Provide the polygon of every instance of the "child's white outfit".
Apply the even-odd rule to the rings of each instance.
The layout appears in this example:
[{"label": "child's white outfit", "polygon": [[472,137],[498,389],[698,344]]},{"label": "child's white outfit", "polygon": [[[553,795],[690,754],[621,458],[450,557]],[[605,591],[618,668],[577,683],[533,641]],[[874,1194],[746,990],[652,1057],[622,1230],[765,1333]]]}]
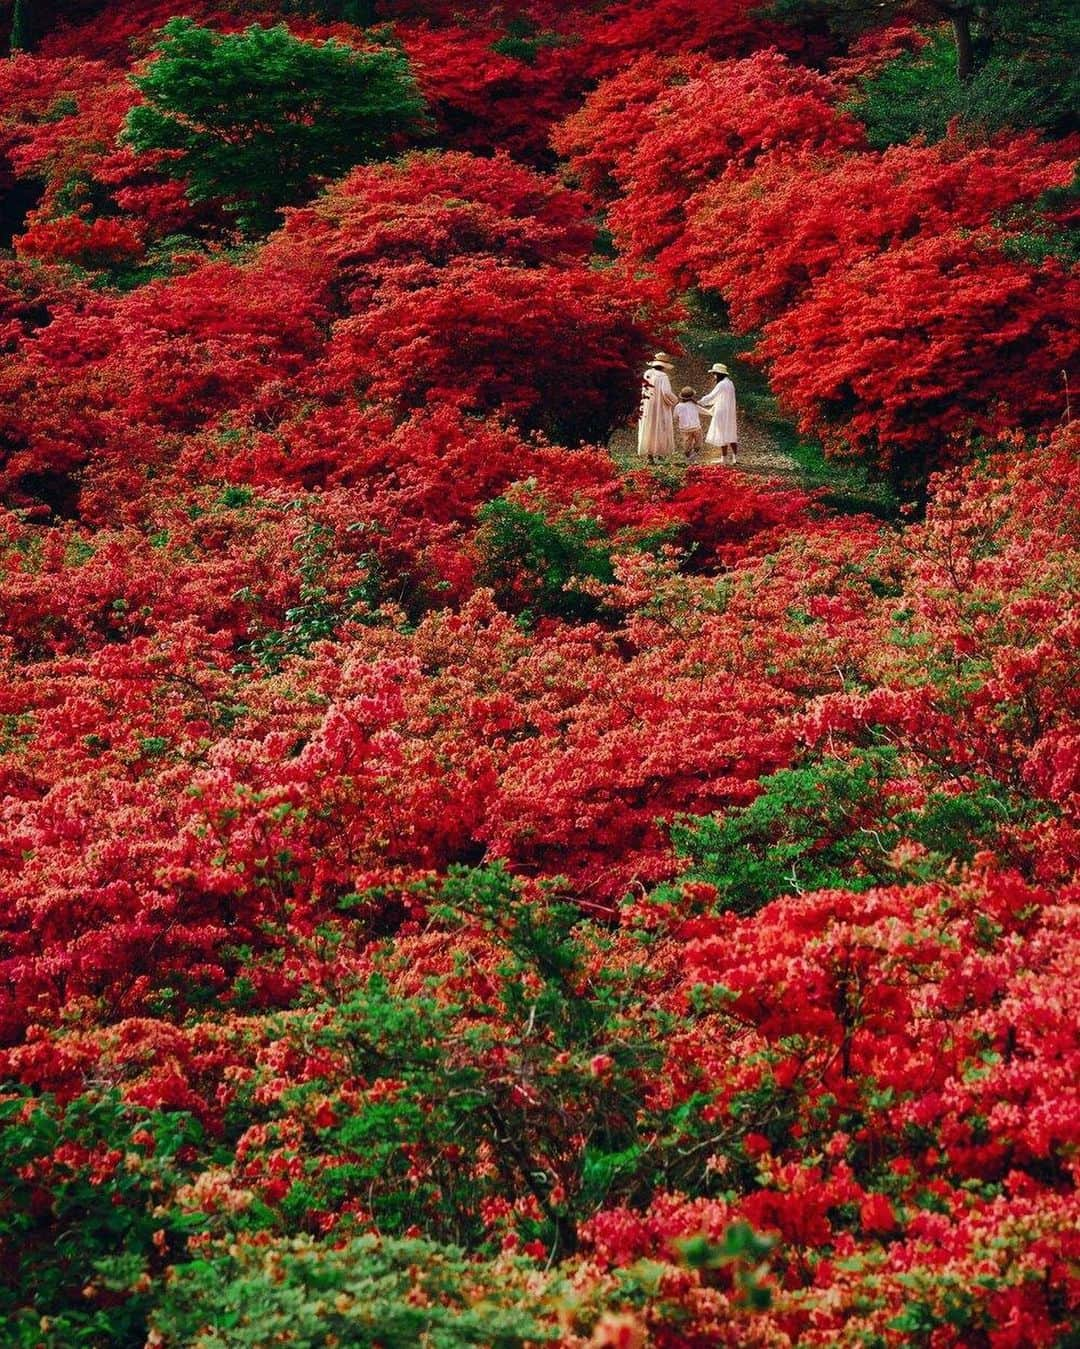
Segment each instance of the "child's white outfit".
[{"label": "child's white outfit", "polygon": [[678,429],[681,443],[684,453],[688,459],[693,457],[695,453],[700,452],[703,444],[702,423],[699,409],[696,401],[684,400],[678,403],[674,410],[675,423]]}]

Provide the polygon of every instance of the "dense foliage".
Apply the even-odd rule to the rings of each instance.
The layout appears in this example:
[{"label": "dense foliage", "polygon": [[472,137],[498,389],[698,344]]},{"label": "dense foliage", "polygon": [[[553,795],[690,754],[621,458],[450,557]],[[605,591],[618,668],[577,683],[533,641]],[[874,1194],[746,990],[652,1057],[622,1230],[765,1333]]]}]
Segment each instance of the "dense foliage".
[{"label": "dense foliage", "polygon": [[936,139],[944,135],[955,117],[984,132],[1030,125],[1055,134],[1076,128],[1080,86],[1074,57],[1080,40],[1080,16],[1070,0],[1043,0],[1035,6],[1020,0],[884,0],[871,8],[857,0],[774,0],[764,8],[778,18],[787,17],[798,28],[819,23],[849,35],[891,21],[929,24],[911,50],[868,79],[858,110],[867,124],[871,142],[885,145],[924,133]]},{"label": "dense foliage", "polygon": [[223,35],[182,18],[166,24],[156,58],[135,84],[144,99],[128,115],[124,136],[137,152],[162,151],[167,172],[183,180],[190,200],[221,202],[243,228],[256,230],[273,224],[278,206],[296,203],[322,180],[337,177],[355,163],[384,157],[396,139],[417,127],[422,108],[403,55],[393,50],[358,52],[333,41],[318,45],[293,37],[283,25],[267,29],[253,26],[243,34]]},{"label": "dense foliage", "polygon": [[[1067,381],[1076,382],[1075,140],[1042,114],[993,124],[957,113],[938,139],[881,131],[885,94],[957,36],[928,7],[816,5],[812,23],[756,4],[195,0],[43,5],[0,70],[0,181],[9,188],[0,281],[0,1339],[15,1346],[565,1346],[569,1349],[888,1346],[1066,1349],[1080,1320],[1079,1057],[1073,991],[1080,962],[1078,438]],[[913,502],[889,521],[838,511],[798,483],[710,467],[656,473],[619,466],[602,442],[637,413],[640,368],[659,343],[676,349],[689,307],[735,325],[804,434],[892,476]],[[1027,81],[1057,59],[1018,27]]]}]

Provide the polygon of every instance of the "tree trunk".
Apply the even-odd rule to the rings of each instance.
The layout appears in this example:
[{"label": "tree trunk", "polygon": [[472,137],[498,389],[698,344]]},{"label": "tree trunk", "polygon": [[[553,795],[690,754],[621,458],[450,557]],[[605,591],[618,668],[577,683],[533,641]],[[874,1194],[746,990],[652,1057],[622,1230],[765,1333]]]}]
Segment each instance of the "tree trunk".
[{"label": "tree trunk", "polygon": [[82,18],[99,6],[82,3],[65,3],[61,0],[13,0],[9,47],[11,52],[35,50],[43,39],[54,29],[59,21]]},{"label": "tree trunk", "polygon": [[29,11],[33,0],[15,0],[12,18],[9,46],[11,52],[30,50],[32,43],[31,20]]},{"label": "tree trunk", "polygon": [[971,15],[968,9],[960,9],[952,12],[951,17],[956,53],[956,69],[958,80],[963,83],[969,81],[974,72],[974,52],[971,28]]}]

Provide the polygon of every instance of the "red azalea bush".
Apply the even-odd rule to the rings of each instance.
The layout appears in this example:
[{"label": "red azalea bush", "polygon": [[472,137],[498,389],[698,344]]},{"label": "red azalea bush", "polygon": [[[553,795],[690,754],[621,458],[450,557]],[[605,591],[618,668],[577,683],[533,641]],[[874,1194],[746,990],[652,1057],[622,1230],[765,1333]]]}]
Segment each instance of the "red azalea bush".
[{"label": "red azalea bush", "polygon": [[[32,499],[44,476],[73,486],[77,474],[87,510],[94,490],[104,502],[137,494],[148,468],[159,474],[171,463],[172,450],[159,431],[259,435],[283,419],[300,389],[335,408],[361,386],[380,399],[416,406],[434,399],[473,412],[497,411],[575,442],[600,437],[633,409],[640,367],[664,328],[654,290],[619,273],[595,273],[580,261],[593,234],[579,196],[504,158],[487,161],[455,155],[411,157],[398,166],[359,170],[312,208],[296,212],[257,258],[246,264],[204,263],[184,276],[154,282],[124,297],[88,293],[19,346],[19,358],[7,369],[9,455],[1,481],[14,500]],[[100,221],[91,226],[64,225],[68,252],[121,248],[115,229]],[[531,383],[523,382],[514,363],[526,352],[535,368]],[[445,194],[440,205],[432,191],[445,158]],[[576,368],[572,392],[562,390],[570,364]],[[62,221],[47,228],[60,238]]]},{"label": "red azalea bush", "polygon": [[1075,146],[1043,143],[1030,136],[1002,137],[989,146],[944,143],[933,146],[897,146],[881,154],[846,154],[825,158],[809,152],[765,156],[748,176],[726,175],[694,199],[682,248],[699,286],[724,295],[734,323],[750,331],[790,309],[834,269],[847,270],[856,262],[912,240],[991,225],[1011,211],[1016,229],[1022,227],[1023,209],[1049,188],[1063,186],[1071,177]]},{"label": "red azalea bush", "polygon": [[1080,282],[1053,259],[1036,268],[1005,256],[995,235],[955,233],[910,241],[828,277],[804,301],[771,323],[757,353],[770,362],[773,384],[806,429],[817,431],[833,446],[917,476],[926,458],[947,459],[973,436],[996,437],[1052,425],[1064,414],[1066,393],[1061,376],[1076,360],[1075,330],[1080,310]]},{"label": "red azalea bush", "polygon": [[[382,960],[371,938],[398,929],[390,965],[402,1008],[435,978],[453,1010],[465,985],[485,1002],[498,990],[501,956],[482,921],[471,937],[417,925],[428,910],[416,878],[485,853],[539,876],[562,873],[585,915],[678,870],[657,813],[737,811],[769,773],[826,740],[833,751],[882,727],[905,736],[900,788],[915,798],[956,773],[1036,784],[1051,739],[1061,802],[1069,712],[1067,540],[1076,505],[1065,443],[1056,452],[942,486],[931,520],[901,548],[870,523],[799,523],[761,535],[768,557],[743,556],[718,604],[715,575],[685,578],[662,557],[626,552],[610,594],[616,627],[555,625],[530,636],[481,596],[404,628],[374,584],[380,531],[352,528],[374,505],[375,462],[340,497],[206,492],[112,538],[71,525],[53,531],[47,551],[28,548],[35,527],[9,520],[4,609],[10,616],[4,866],[8,1071],[77,1100],[90,1075],[109,1072],[134,1105],[193,1110],[216,1128],[254,1090],[270,1121],[247,1129],[222,1185],[251,1189],[280,1214],[296,1182],[331,1226],[365,1222],[368,1182],[333,1202],[325,1132],[402,1090],[399,1079],[356,1080],[342,1059],[251,1014],[292,1004],[301,991]],[[603,1270],[646,1255],[668,1261],[679,1319],[707,1337],[818,1331],[834,1341],[906,1315],[937,1318],[937,1299],[970,1264],[980,1230],[1012,1233],[986,1293],[965,1306],[963,1328],[1020,1316],[1027,1335],[1050,1337],[1074,1291],[1062,1272],[1037,1296],[1012,1271],[1061,1229],[1055,1182],[1072,1143],[1064,1095],[1072,1078],[1059,994],[1070,953],[1068,894],[1054,894],[1070,835],[1050,815],[1012,845],[1017,863],[1047,879],[982,869],[963,881],[907,882],[919,852],[896,855],[892,888],[781,899],[754,918],[708,915],[708,882],[625,908],[618,950],[598,931],[594,978],[636,969],[643,940],[651,944],[651,991],[680,1026],[666,1036],[664,1068],[647,1073],[640,1121],[658,1141],[675,1128],[672,1179],[702,1198],[659,1192],[644,1209],[621,1188],[580,1229],[605,1299]],[[548,1134],[536,1091],[572,1091],[561,1049],[544,1071],[510,1066],[497,1040],[483,1060],[492,1091],[550,1160],[571,1213],[580,1200],[579,1146]],[[756,1322],[681,1253],[694,1237],[718,1244],[741,1221],[774,1238],[772,1312]],[[507,1190],[487,1161],[494,1135],[462,1182],[483,1189],[487,1230],[528,1245],[544,1213]],[[422,1188],[452,1142],[411,1142],[405,1114],[393,1129]],[[581,1070],[592,1083],[623,1071],[603,1040],[583,1042]],[[425,462],[417,430],[400,434],[402,464],[422,481]],[[612,470],[578,457],[580,489],[606,492]],[[444,1053],[477,1052],[476,1011],[469,1033],[443,1032]],[[650,1298],[643,1318],[662,1339],[674,1312]],[[246,1018],[205,1019],[207,998],[249,1009]],[[686,491],[664,513],[705,529]],[[1045,987],[1037,1038],[1022,1029],[1035,989]],[[520,466],[558,480],[556,451],[529,462]],[[364,1153],[343,1136],[329,1147],[361,1166]],[[855,1310],[871,1279],[879,1294],[871,1314]],[[909,1311],[912,1269],[927,1305]],[[971,1208],[970,1178],[994,1193]],[[592,1108],[575,1094],[559,1118]],[[65,1006],[70,1029],[45,1031]],[[384,521],[410,509],[399,493]]]},{"label": "red azalea bush", "polygon": [[143,256],[147,240],[200,227],[211,215],[187,202],[182,185],[161,175],[157,156],[139,155],[117,143],[124,119],[138,97],[124,70],[98,60],[22,55],[12,59],[0,74],[5,112],[0,115],[0,151],[18,179],[40,186],[40,198],[25,222],[27,232],[17,237],[17,249],[26,256],[74,262],[89,268],[106,268]]},{"label": "red azalea bush", "polygon": [[[123,5],[95,5],[96,13],[68,12],[57,17],[62,20],[46,34],[41,44],[41,54],[51,57],[87,56],[118,66],[126,65],[133,55],[145,55],[152,45],[156,34],[176,13],[175,6],[170,8],[169,0],[131,0]],[[195,0],[184,11],[197,20],[209,18],[212,13],[223,26],[232,18],[227,8]]]},{"label": "red azalea bush", "polygon": [[691,52],[720,59],[749,54],[772,44],[786,51],[801,51],[806,44],[794,30],[762,18],[746,0],[730,0],[696,8],[665,0],[647,7],[623,1],[578,9],[542,4],[467,8],[417,17],[392,5],[384,17],[398,19],[393,29],[409,56],[445,141],[457,148],[481,151],[494,144],[535,163],[547,159],[550,128],[572,114],[584,91],[625,64],[649,53],[661,58],[680,58]]},{"label": "red azalea bush", "polygon": [[769,531],[778,530],[781,536],[794,524],[805,525],[810,502],[806,493],[767,487],[763,490],[745,481],[733,482],[719,495],[710,474],[699,470],[688,477],[687,482],[674,498],[673,505],[687,525],[685,537],[693,549],[691,562],[695,569],[709,570],[719,562],[729,564],[741,556],[741,545],[748,544],[754,552],[759,552]]},{"label": "red azalea bush", "polygon": [[[573,170],[594,193],[622,192],[609,213],[617,248],[636,265],[647,264],[671,283],[716,293],[739,330],[766,327],[756,351],[776,392],[807,434],[820,438],[828,451],[859,456],[912,487],[972,438],[1049,429],[1060,419],[1065,404],[1063,380],[1074,374],[1075,345],[1070,339],[1073,275],[1067,252],[1052,246],[1053,229],[1067,231],[1068,205],[1055,207],[1047,194],[1066,192],[1076,148],[1071,142],[1045,143],[1030,135],[1002,135],[986,145],[959,137],[934,146],[904,145],[879,153],[863,149],[861,128],[840,108],[846,76],[822,77],[765,50],[752,57],[695,72],[651,58],[602,84],[555,135]],[[952,397],[953,362],[966,393]],[[1051,241],[1033,252],[1031,239]]]},{"label": "red azalea bush", "polygon": [[[172,0],[128,0],[120,6],[95,1],[88,5],[62,5],[56,22],[41,40],[39,50],[46,56],[84,55],[120,67],[145,56],[153,48],[159,31],[178,13]],[[321,41],[331,37],[344,42],[363,41],[363,31],[333,12],[339,5],[308,3],[265,4],[257,0],[190,0],[184,7],[185,16],[224,32],[238,32],[254,23],[268,27],[284,21],[296,35]]]},{"label": "red azalea bush", "polygon": [[682,54],[669,56],[643,55],[624,70],[601,81],[576,110],[555,128],[551,142],[577,182],[596,198],[609,199],[617,196],[616,169],[634,149],[643,133],[651,126],[658,100],[669,91],[709,72],[713,64],[704,54]]},{"label": "red azalea bush", "polygon": [[798,31],[763,18],[760,7],[746,0],[718,0],[710,5],[686,6],[675,0],[660,0],[644,8],[630,0],[618,0],[615,4],[604,6],[582,26],[581,42],[584,51],[577,59],[592,79],[609,77],[627,61],[649,52],[661,57],[676,57],[688,52],[701,52],[719,60],[748,55],[761,48],[773,48],[789,52],[802,50],[807,43]]},{"label": "red azalea bush", "polygon": [[130,225],[118,220],[100,218],[87,221],[76,215],[50,220],[42,220],[31,227],[19,240],[19,252],[22,257],[74,262],[91,268],[107,266],[142,256],[143,243]]},{"label": "red azalea bush", "polygon": [[625,193],[609,214],[618,247],[635,259],[651,259],[662,275],[686,283],[678,247],[685,224],[688,201],[722,174],[750,169],[762,154],[787,146],[819,151],[858,147],[862,138],[861,127],[838,108],[842,87],[771,50],[743,60],[717,63],[711,70],[670,91],[654,105],[652,120],[629,151],[617,160],[612,173]]},{"label": "red azalea bush", "polygon": [[462,262],[439,270],[400,268],[378,288],[377,303],[336,325],[330,358],[334,379],[353,381],[376,397],[395,399],[404,406],[421,402],[447,403],[473,412],[503,409],[527,429],[543,429],[568,444],[601,439],[632,411],[638,391],[639,371],[656,345],[658,322],[643,316],[655,292],[623,274],[568,266],[555,269],[510,267],[493,259]]},{"label": "red azalea bush", "polygon": [[481,152],[494,145],[530,162],[543,163],[548,157],[547,143],[551,125],[570,111],[577,89],[568,79],[559,48],[560,36],[552,32],[526,55],[505,44],[504,30],[483,18],[476,24],[398,22],[393,32],[409,57],[421,91],[436,122],[440,139],[456,149]]},{"label": "red azalea bush", "polygon": [[367,304],[373,290],[396,268],[421,262],[440,268],[460,258],[491,255],[507,263],[536,267],[586,257],[596,236],[582,197],[501,154],[485,160],[462,153],[414,154],[393,164],[356,169],[310,207],[289,212],[283,230],[273,237],[262,257],[318,280],[329,303],[341,313]]},{"label": "red azalea bush", "polygon": [[32,494],[42,474],[71,481],[93,459],[95,471],[109,474],[114,490],[126,478],[125,496],[138,491],[147,466],[169,461],[170,447],[164,433],[196,430],[243,403],[249,416],[275,418],[287,407],[289,383],[322,348],[321,310],[301,276],[245,270],[225,263],[208,265],[185,277],[155,284],[121,298],[89,294],[57,311],[51,323],[24,340],[5,371],[7,403],[1,422],[10,447],[0,480],[6,493]]},{"label": "red azalea bush", "polygon": [[800,419],[801,428],[839,453],[856,454],[911,480],[958,452],[974,435],[997,436],[1053,426],[1065,409],[1064,379],[1075,361],[1073,272],[1051,256],[1034,264],[1010,249],[1011,240],[1031,226],[1035,201],[1070,180],[1074,147],[1009,136],[988,145],[899,146],[880,154],[842,154],[823,159],[804,153],[767,155],[749,175],[727,174],[691,202],[691,224],[679,244],[685,267],[701,286],[722,294],[734,322],[743,328],[765,327],[756,355],[768,364],[773,387]]}]

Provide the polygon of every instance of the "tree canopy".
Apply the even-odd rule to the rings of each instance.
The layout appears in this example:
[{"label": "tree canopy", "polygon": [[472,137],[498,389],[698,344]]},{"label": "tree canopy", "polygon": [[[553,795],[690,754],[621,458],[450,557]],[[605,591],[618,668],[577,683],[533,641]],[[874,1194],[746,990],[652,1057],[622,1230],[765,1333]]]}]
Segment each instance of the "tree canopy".
[{"label": "tree canopy", "polygon": [[353,165],[385,158],[422,120],[423,106],[404,55],[392,48],[356,51],[338,42],[313,43],[296,38],[283,24],[269,29],[253,25],[241,34],[222,34],[180,17],[166,24],[155,62],[134,82],[146,101],[129,112],[125,137],[136,151],[166,151],[169,171],[185,179],[190,200],[220,202],[246,234],[263,233],[273,226],[282,207],[306,200],[322,180],[340,175]]}]

